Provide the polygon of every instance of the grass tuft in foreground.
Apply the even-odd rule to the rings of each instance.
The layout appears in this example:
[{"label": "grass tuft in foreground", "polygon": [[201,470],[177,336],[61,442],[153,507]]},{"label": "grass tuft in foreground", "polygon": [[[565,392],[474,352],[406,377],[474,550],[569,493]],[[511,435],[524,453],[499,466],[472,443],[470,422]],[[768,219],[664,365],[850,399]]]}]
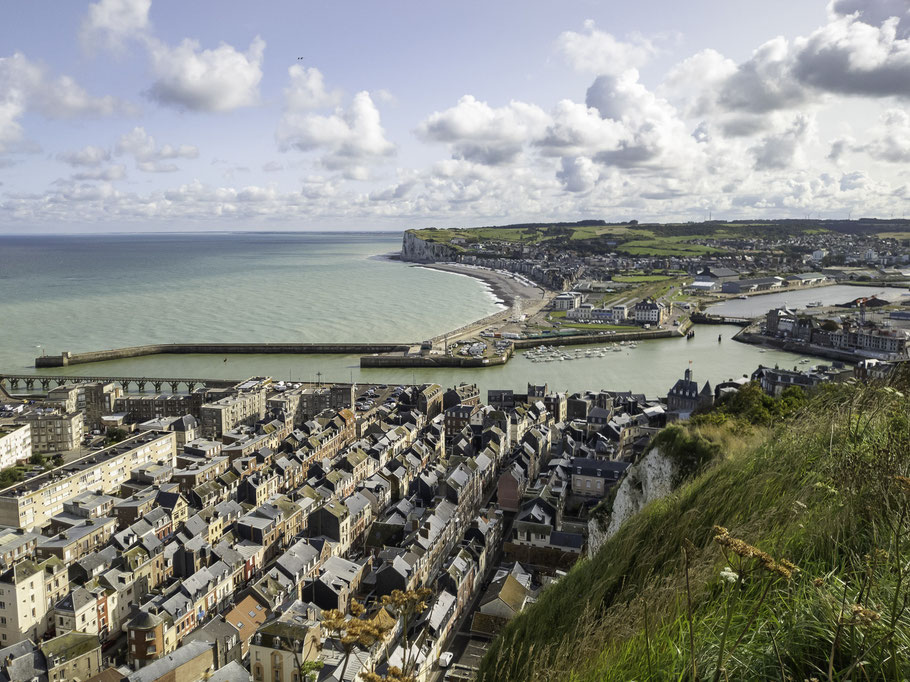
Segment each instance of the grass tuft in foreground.
[{"label": "grass tuft in foreground", "polygon": [[[700,474],[629,520],[593,559],[578,563],[568,576],[546,590],[537,603],[516,618],[491,647],[482,664],[481,681],[738,680],[901,680],[910,678],[910,403],[906,375],[888,385],[827,387],[783,421],[772,417],[737,447],[714,453]],[[739,420],[701,419],[708,427],[736,432],[743,427]],[[682,433],[666,439],[679,445]]]}]

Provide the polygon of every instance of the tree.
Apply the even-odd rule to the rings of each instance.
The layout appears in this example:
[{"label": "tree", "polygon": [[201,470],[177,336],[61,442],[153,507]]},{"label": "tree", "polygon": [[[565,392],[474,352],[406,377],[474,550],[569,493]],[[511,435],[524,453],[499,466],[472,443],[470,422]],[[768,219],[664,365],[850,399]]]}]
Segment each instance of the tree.
[{"label": "tree", "polygon": [[352,617],[348,618],[339,609],[334,609],[323,612],[323,627],[329,632],[340,642],[345,654],[344,662],[339,677],[343,679],[351,654],[356,646],[368,649],[388,633],[389,629],[378,622],[375,618],[371,619],[363,618],[366,610],[364,606],[358,602],[352,601],[350,609]]},{"label": "tree", "polygon": [[33,465],[39,466],[43,466],[45,463],[45,458],[43,454],[34,452],[29,459],[29,463]]},{"label": "tree", "polygon": [[109,445],[117,443],[125,439],[128,435],[127,431],[121,428],[109,427],[106,432],[106,445]]},{"label": "tree", "polygon": [[405,678],[415,672],[416,660],[410,660],[410,651],[409,632],[410,626],[414,619],[425,611],[427,607],[426,600],[434,594],[429,588],[419,588],[414,590],[405,591],[395,590],[390,594],[382,596],[382,603],[395,613],[402,622],[402,638],[403,642],[402,673]]},{"label": "tree", "polygon": [[281,648],[294,654],[296,667],[299,672],[301,682],[310,682],[316,679],[319,670],[323,667],[324,663],[318,660],[305,660],[301,661],[302,643],[298,640],[294,640],[292,643],[279,638]]},{"label": "tree", "polygon": [[58,454],[53,457],[52,462],[53,466],[56,467],[62,466],[65,462],[64,458],[62,454]]}]

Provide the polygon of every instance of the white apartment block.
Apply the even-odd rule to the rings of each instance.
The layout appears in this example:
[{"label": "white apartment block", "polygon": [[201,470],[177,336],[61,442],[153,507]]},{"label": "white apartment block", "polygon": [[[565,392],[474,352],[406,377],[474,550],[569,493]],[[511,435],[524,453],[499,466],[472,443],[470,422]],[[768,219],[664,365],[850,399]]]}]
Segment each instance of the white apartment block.
[{"label": "white apartment block", "polygon": [[52,557],[39,563],[29,560],[20,562],[0,575],[0,646],[7,646],[27,638],[37,642],[53,625],[54,605],[69,592],[69,581],[66,567],[58,558]]},{"label": "white apartment block", "polygon": [[29,424],[20,425],[16,424],[9,426],[0,426],[0,470],[13,466],[18,462],[28,460],[32,454],[32,445],[31,428]]},{"label": "white apartment block", "polygon": [[148,463],[156,463],[174,466],[176,453],[176,437],[175,433],[145,432],[127,439],[119,443],[45,472],[41,473],[0,491],[0,524],[28,529],[41,528],[48,524],[53,515],[61,513],[66,502],[87,490],[104,494],[116,494],[124,482],[128,480],[133,469]]}]

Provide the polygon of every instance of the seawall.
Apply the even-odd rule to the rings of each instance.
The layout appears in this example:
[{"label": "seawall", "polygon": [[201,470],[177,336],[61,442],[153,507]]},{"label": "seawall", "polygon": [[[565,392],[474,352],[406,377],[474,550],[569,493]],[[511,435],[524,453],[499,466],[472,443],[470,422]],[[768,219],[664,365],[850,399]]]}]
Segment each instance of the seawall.
[{"label": "seawall", "polygon": [[412,344],[312,344],[290,343],[214,343],[210,344],[154,344],[80,353],[63,352],[59,355],[42,356],[35,359],[35,368],[59,367],[161,354],[331,354],[356,354],[406,352]]}]

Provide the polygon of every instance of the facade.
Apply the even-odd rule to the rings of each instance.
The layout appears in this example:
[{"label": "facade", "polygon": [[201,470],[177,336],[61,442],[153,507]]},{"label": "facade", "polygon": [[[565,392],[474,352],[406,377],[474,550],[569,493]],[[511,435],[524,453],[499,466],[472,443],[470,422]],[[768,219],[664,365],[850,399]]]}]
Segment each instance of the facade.
[{"label": "facade", "polygon": [[32,454],[31,424],[15,424],[8,426],[0,426],[0,469],[4,469],[12,466],[19,462],[28,460]]},{"label": "facade", "polygon": [[118,492],[122,483],[128,480],[133,469],[151,462],[172,465],[176,451],[175,434],[148,432],[129,438],[119,443],[30,478],[0,491],[0,524],[28,529],[41,528],[50,522],[52,516],[61,512],[65,503],[88,489],[108,494]]},{"label": "facade", "polygon": [[638,302],[633,308],[633,316],[635,321],[640,324],[644,323],[653,324],[661,324],[667,318],[667,309],[664,304],[650,299]]},{"label": "facade", "polygon": [[600,498],[604,497],[608,490],[614,485],[629,466],[628,462],[604,460],[581,457],[572,457],[571,478],[572,492],[577,495]]},{"label": "facade", "polygon": [[25,559],[34,558],[38,542],[42,538],[41,534],[26,531],[20,528],[2,528],[0,532],[0,567],[4,570]]},{"label": "facade", "polygon": [[97,635],[74,632],[70,632],[50,639],[40,644],[39,648],[45,659],[47,666],[47,679],[51,682],[57,682],[85,680],[95,675],[101,671],[101,646]]},{"label": "facade", "polygon": [[578,307],[582,304],[584,296],[578,292],[571,291],[560,294],[553,299],[553,308],[556,310],[562,310],[567,311]]},{"label": "facade", "polygon": [[102,426],[102,417],[113,413],[116,400],[123,395],[123,388],[114,383],[93,382],[81,385],[84,414],[85,428],[89,430],[100,430]]},{"label": "facade", "polygon": [[69,451],[78,447],[81,443],[83,436],[83,412],[63,413],[56,410],[38,410],[24,414],[24,420],[31,426],[32,450],[36,453],[49,453]]},{"label": "facade", "polygon": [[7,646],[24,639],[39,640],[53,627],[54,605],[69,593],[69,582],[66,567],[59,559],[53,557],[39,563],[29,560],[22,561],[0,575],[0,646]]},{"label": "facade", "polygon": [[139,423],[154,419],[170,417],[178,417],[188,414],[198,418],[204,401],[206,389],[200,388],[187,395],[172,394],[165,394],[144,396],[140,395],[129,395],[116,398],[114,402],[114,412],[126,414],[128,422]]},{"label": "facade", "polygon": [[[303,662],[317,660],[322,637],[320,624],[301,601],[296,601],[275,620],[265,624],[254,635],[249,652],[249,666],[254,682],[299,682],[298,665]],[[300,647],[295,653],[292,642],[298,642]]]},{"label": "facade", "polygon": [[265,391],[261,389],[242,392],[202,405],[200,412],[202,434],[209,438],[216,438],[240,425],[247,424],[253,424],[264,417],[266,406]]}]

